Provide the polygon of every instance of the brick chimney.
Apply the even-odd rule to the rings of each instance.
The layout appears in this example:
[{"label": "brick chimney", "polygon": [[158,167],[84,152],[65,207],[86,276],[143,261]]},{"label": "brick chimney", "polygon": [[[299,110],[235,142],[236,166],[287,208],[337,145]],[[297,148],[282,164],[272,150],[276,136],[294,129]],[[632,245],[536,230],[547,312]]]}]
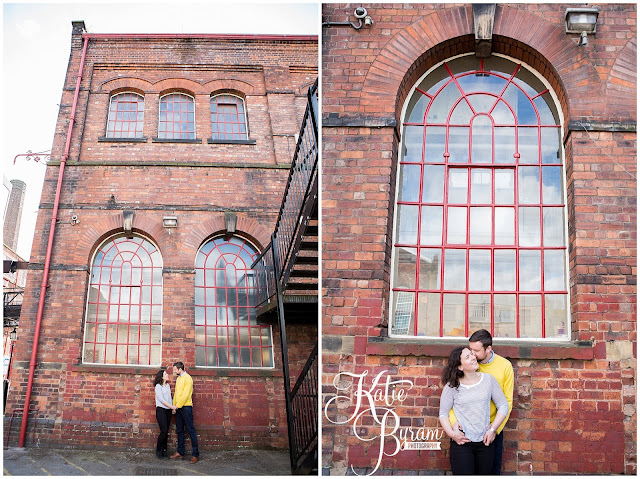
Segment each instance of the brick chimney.
[{"label": "brick chimney", "polygon": [[12,186],[7,208],[4,223],[3,243],[8,247],[15,252],[17,247],[21,219],[26,189],[26,184],[20,180],[15,179],[10,181]]}]

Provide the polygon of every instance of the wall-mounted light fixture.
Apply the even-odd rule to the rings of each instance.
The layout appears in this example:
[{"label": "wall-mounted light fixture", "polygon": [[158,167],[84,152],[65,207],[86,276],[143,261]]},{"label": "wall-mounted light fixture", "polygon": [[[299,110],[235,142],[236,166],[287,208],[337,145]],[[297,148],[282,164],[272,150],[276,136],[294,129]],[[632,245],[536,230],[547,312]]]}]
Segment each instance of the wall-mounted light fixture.
[{"label": "wall-mounted light fixture", "polygon": [[17,328],[13,327],[15,328],[10,332],[10,339],[14,341],[17,339]]},{"label": "wall-mounted light fixture", "polygon": [[164,216],[163,219],[163,227],[168,228],[177,228],[178,224],[178,220],[176,216]]},{"label": "wall-mounted light fixture", "polygon": [[357,30],[361,29],[363,26],[371,26],[373,23],[372,17],[368,15],[367,11],[364,7],[360,6],[355,9],[354,14],[358,22],[358,26],[354,23],[350,22],[323,22],[322,25],[323,27],[328,26],[349,26]]},{"label": "wall-mounted light fixture", "polygon": [[577,7],[575,8],[567,8],[565,15],[565,29],[566,33],[580,33],[580,38],[578,41],[578,46],[587,46],[588,42],[587,35],[596,33],[597,20],[599,13],[599,8],[593,7]]}]

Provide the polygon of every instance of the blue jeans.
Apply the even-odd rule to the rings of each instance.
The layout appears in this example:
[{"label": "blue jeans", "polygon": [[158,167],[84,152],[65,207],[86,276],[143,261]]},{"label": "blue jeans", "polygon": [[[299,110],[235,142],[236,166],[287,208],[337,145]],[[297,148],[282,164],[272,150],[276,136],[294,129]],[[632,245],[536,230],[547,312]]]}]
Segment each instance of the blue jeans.
[{"label": "blue jeans", "polygon": [[185,455],[185,445],[184,428],[186,428],[190,436],[192,449],[192,457],[199,457],[197,435],[193,421],[193,413],[192,406],[184,406],[176,410],[176,426],[178,441],[177,452],[181,455]]}]

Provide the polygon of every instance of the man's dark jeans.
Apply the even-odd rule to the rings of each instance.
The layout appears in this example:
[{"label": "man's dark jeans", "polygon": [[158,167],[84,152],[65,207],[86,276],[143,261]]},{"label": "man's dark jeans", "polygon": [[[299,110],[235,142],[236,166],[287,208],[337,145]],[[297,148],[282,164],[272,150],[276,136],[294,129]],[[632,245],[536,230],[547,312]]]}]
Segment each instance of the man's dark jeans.
[{"label": "man's dark jeans", "polygon": [[496,437],[493,443],[495,446],[494,450],[494,454],[493,465],[491,475],[500,475],[501,473],[502,458],[503,448],[503,430]]},{"label": "man's dark jeans", "polygon": [[176,426],[178,441],[177,452],[181,455],[185,455],[185,445],[184,428],[186,428],[190,436],[192,449],[192,457],[199,457],[197,435],[193,421],[193,410],[192,406],[184,406],[176,410]]}]

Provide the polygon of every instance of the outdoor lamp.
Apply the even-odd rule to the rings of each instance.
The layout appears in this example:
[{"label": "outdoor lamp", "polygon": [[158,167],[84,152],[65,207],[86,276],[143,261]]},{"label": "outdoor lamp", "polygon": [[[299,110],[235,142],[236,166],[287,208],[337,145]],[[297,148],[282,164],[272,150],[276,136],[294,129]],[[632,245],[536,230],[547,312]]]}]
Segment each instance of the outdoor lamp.
[{"label": "outdoor lamp", "polygon": [[177,228],[178,224],[178,220],[176,216],[164,216],[163,219],[163,227],[168,228]]},{"label": "outdoor lamp", "polygon": [[13,331],[10,332],[10,339],[14,341],[17,339],[17,328],[14,327]]},{"label": "outdoor lamp", "polygon": [[577,45],[581,46],[585,46],[588,44],[587,35],[596,33],[596,28],[599,9],[591,7],[580,7],[576,8],[567,8],[565,15],[565,29],[566,33],[580,33],[580,38]]}]

